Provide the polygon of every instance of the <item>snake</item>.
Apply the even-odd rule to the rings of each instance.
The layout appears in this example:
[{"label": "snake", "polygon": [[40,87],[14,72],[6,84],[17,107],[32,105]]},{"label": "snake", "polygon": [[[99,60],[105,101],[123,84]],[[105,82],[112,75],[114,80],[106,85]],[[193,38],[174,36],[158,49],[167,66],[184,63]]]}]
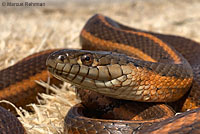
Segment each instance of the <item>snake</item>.
[{"label": "snake", "polygon": [[[64,133],[69,134],[105,134],[162,133],[200,133],[200,106],[200,96],[200,44],[187,38],[174,35],[169,35],[152,32],[129,27],[100,14],[96,14],[89,19],[83,28],[80,34],[80,42],[82,46],[82,50],[66,49],[56,49],[43,51],[27,57],[10,67],[0,71],[0,98],[8,100],[19,106],[23,106],[31,101],[36,101],[34,97],[38,92],[43,92],[43,89],[36,84],[33,80],[40,79],[44,81],[49,77],[48,71],[52,74],[50,77],[53,83],[60,83],[64,81],[68,82],[77,87],[77,92],[82,102],[72,107],[67,114],[64,120]],[[5,109],[11,108],[7,105],[1,105],[4,107],[0,107],[0,119],[1,131],[7,133],[12,133],[14,129],[16,133],[26,133],[20,122],[16,118],[13,123],[19,124],[14,126],[9,122],[16,117]],[[175,112],[181,112],[181,114],[174,116]]]}]

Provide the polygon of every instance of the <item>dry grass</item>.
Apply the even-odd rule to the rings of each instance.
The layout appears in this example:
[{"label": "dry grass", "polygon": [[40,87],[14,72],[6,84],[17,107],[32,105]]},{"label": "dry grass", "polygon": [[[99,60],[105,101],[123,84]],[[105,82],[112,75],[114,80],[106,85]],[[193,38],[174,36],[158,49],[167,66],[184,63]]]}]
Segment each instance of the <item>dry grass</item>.
[{"label": "dry grass", "polygon": [[[14,64],[19,60],[35,52],[52,48],[81,48],[79,44],[79,34],[81,29],[89,17],[90,17],[96,13],[100,13],[109,16],[114,19],[127,25],[138,28],[148,30],[164,33],[180,35],[200,41],[200,34],[199,30],[200,24],[200,2],[197,0],[138,0],[121,2],[123,1],[114,2],[114,1],[107,3],[103,0],[100,2],[74,2],[70,1],[66,2],[61,2],[58,4],[46,1],[46,7],[34,7],[30,8],[18,7],[4,7],[0,6],[0,65],[1,69]],[[52,95],[42,94],[41,95],[44,100],[39,100],[47,104],[37,106],[39,105],[31,104],[35,110],[35,114],[31,114],[26,112],[24,117],[20,118],[29,133],[39,133],[43,134],[60,133],[63,131],[63,119],[69,107],[79,102],[75,98],[75,94],[72,87],[67,84],[60,90],[56,90],[56,88],[50,88],[56,93]],[[67,86],[70,90],[66,91]]]}]

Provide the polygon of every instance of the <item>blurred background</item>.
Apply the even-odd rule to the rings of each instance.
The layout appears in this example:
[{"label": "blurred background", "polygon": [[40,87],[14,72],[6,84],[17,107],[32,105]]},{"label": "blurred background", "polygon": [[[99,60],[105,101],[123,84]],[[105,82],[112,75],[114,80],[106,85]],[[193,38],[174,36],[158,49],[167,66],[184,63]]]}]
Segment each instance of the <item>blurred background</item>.
[{"label": "blurred background", "polygon": [[[121,23],[136,28],[169,34],[174,34],[191,38],[197,41],[200,41],[200,34],[199,30],[200,24],[200,16],[199,12],[200,8],[200,4],[199,0],[108,0],[36,0],[0,0],[0,66],[2,68],[15,63],[19,59],[32,53],[46,49],[58,47],[61,48],[65,47],[74,48],[80,48],[79,43],[79,34],[82,28],[88,19],[95,14],[98,13],[108,16]],[[31,5],[25,7],[25,2],[32,3],[43,4],[43,6]],[[23,7],[13,3],[24,3]],[[11,4],[16,6],[11,6]]]},{"label": "blurred background", "polygon": [[[21,59],[31,54],[42,50],[54,48],[75,48],[80,49],[79,40],[79,35],[82,28],[89,18],[95,14],[98,13],[105,15],[123,24],[144,30],[147,30],[162,33],[178,35],[193,39],[194,40],[200,42],[200,1],[198,0],[0,0],[0,70],[14,64]],[[44,123],[48,122],[38,117],[31,117],[30,120],[34,122],[29,123],[27,119],[23,123],[29,131],[28,133],[61,133],[62,131],[63,119],[67,111],[66,109],[61,115],[58,123],[52,123],[58,116],[52,117],[53,121],[50,119],[50,126]],[[55,112],[59,104],[56,104],[56,108],[51,113],[44,110],[45,116],[48,112],[48,117]],[[34,127],[29,125],[35,123]],[[28,5],[24,4],[28,1]]]}]

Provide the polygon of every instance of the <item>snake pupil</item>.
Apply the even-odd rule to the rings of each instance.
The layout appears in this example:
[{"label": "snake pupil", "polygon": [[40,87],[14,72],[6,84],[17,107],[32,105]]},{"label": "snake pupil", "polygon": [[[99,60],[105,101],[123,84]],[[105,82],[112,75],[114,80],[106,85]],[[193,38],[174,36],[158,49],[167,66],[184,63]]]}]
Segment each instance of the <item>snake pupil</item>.
[{"label": "snake pupil", "polygon": [[86,61],[90,61],[90,57],[88,56],[86,56],[85,59]]}]

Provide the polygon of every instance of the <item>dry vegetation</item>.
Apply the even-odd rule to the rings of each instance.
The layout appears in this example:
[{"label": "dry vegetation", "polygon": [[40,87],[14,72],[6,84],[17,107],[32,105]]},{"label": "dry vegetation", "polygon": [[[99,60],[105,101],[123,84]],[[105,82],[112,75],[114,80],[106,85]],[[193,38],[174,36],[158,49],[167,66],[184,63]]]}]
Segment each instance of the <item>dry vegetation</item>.
[{"label": "dry vegetation", "polygon": [[[181,35],[195,40],[200,42],[200,34],[199,30],[200,24],[200,2],[197,0],[149,0],[119,1],[106,3],[106,0],[98,2],[77,2],[73,2],[72,1],[56,3],[46,1],[46,7],[34,7],[30,8],[18,7],[4,7],[0,5],[0,65],[1,69],[5,68],[15,63],[19,60],[35,52],[52,48],[81,48],[79,44],[79,34],[81,29],[89,17],[90,17],[96,13],[100,13],[108,16],[124,24],[134,27],[163,33]],[[74,89],[69,84],[65,84],[61,90],[56,90],[56,88],[50,88],[56,93],[52,95],[43,94],[41,95],[44,100],[40,100],[41,103],[47,103],[44,105],[39,105],[31,104],[35,110],[35,114],[25,112],[25,116],[20,118],[26,128],[29,134],[40,133],[42,134],[61,133],[63,129],[63,119],[69,108],[70,107],[79,101],[75,99]],[[66,87],[71,90],[66,90]]]}]

